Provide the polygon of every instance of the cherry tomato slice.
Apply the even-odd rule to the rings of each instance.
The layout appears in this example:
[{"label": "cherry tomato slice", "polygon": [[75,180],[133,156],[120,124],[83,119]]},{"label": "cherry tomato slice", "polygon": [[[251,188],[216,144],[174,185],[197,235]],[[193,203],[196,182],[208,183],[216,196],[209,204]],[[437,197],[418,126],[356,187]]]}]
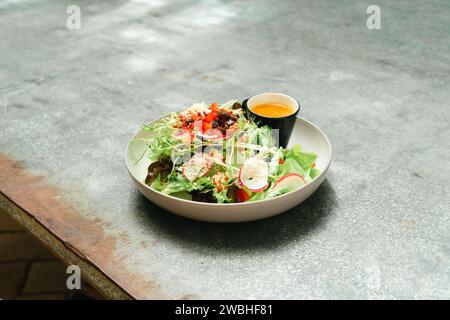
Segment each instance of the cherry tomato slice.
[{"label": "cherry tomato slice", "polygon": [[250,199],[250,195],[243,189],[238,189],[235,196],[236,196],[236,200],[239,202],[244,202]]}]

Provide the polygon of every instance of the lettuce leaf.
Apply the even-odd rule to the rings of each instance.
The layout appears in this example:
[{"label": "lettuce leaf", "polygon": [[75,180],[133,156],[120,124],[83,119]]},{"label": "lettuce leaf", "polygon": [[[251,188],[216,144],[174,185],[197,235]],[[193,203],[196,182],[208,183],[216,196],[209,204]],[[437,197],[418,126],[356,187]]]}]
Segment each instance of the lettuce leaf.
[{"label": "lettuce leaf", "polygon": [[272,198],[282,194],[287,193],[292,190],[289,188],[288,188],[273,190],[270,188],[269,188],[264,191],[256,193],[254,193],[250,199],[247,201],[254,201]]},{"label": "lettuce leaf", "polygon": [[152,188],[165,194],[170,194],[179,192],[183,191],[187,191],[189,192],[193,190],[192,185],[185,179],[172,179],[167,182],[163,182],[160,180],[160,176],[159,176],[152,182],[151,186]]},{"label": "lettuce leaf", "polygon": [[305,177],[306,173],[302,166],[293,158],[285,158],[284,163],[279,165],[278,170],[278,177],[282,177],[287,174],[294,173],[300,174],[301,175]]},{"label": "lettuce leaf", "polygon": [[301,151],[301,147],[298,143],[292,147],[292,148],[287,150],[285,154],[285,159],[293,159],[302,167],[304,172],[308,172],[312,167],[313,163],[317,160],[317,154],[312,152],[303,152]]},{"label": "lettuce leaf", "polygon": [[315,168],[311,168],[310,175],[311,179],[313,179],[318,176],[320,172],[319,170]]}]

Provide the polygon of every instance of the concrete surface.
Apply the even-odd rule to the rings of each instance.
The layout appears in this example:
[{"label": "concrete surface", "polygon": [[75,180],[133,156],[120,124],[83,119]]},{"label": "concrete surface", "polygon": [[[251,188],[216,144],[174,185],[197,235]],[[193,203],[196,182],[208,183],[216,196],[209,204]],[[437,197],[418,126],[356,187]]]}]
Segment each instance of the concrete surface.
[{"label": "concrete surface", "polygon": [[[449,165],[450,1],[375,1],[380,6],[382,30],[368,30],[366,8],[374,1],[124,1],[53,1],[3,1],[0,5],[0,131],[0,153],[14,164],[4,167],[0,190],[13,201],[26,208],[47,228],[80,252],[90,261],[135,298],[450,298],[450,228]],[[124,163],[124,150],[128,140],[141,124],[195,101],[225,101],[232,98],[240,99],[265,91],[280,91],[300,98],[303,116],[319,125],[328,134],[334,149],[334,159],[326,182],[306,203],[284,214],[264,221],[237,225],[216,225],[189,221],[164,212],[140,195],[127,175]],[[51,194],[52,206],[44,207],[48,194],[31,193],[26,184],[36,182],[31,178],[18,187],[9,182],[20,166],[20,176],[44,177],[42,183],[59,191]],[[82,11],[81,30],[66,29],[66,7],[77,3]],[[69,203],[71,222],[75,217],[100,224],[106,235],[101,237],[85,224],[61,223]],[[42,213],[55,207],[56,200],[65,203],[46,216]],[[82,235],[91,246],[74,236]],[[30,196],[34,203],[25,203]]]}]

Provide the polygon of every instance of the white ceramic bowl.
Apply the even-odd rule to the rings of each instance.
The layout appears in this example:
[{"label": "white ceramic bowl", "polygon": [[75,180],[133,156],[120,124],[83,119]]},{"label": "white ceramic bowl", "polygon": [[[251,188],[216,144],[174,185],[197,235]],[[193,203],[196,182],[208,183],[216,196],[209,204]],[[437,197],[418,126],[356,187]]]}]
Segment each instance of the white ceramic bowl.
[{"label": "white ceramic bowl", "polygon": [[151,188],[144,183],[150,161],[146,155],[136,164],[136,160],[146,151],[147,146],[143,143],[133,142],[135,138],[149,138],[152,134],[141,129],[130,142],[126,151],[126,165],[131,177],[142,194],[157,205],[171,212],[184,217],[196,220],[212,222],[229,223],[244,222],[262,219],[276,215],[297,206],[314,193],[323,181],[331,162],[332,150],[330,143],[326,135],[314,124],[304,119],[298,117],[290,140],[289,147],[297,143],[301,144],[302,150],[315,152],[319,155],[315,166],[320,170],[320,174],[311,182],[304,186],[289,193],[269,199],[251,202],[222,204],[195,202],[163,194]]}]

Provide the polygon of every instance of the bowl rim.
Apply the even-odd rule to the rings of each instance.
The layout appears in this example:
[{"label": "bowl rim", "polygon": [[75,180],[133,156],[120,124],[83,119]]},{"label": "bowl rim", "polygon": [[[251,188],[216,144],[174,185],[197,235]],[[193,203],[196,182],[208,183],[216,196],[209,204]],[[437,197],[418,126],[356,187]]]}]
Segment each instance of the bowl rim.
[{"label": "bowl rim", "polygon": [[[196,205],[208,207],[224,207],[251,206],[284,198],[300,191],[312,185],[313,181],[318,180],[327,172],[331,163],[333,152],[331,144],[326,134],[316,125],[300,116],[296,115],[296,118],[305,122],[310,126],[317,130],[323,136],[330,151],[330,156],[325,166],[325,169],[321,171],[319,175],[311,182],[293,191],[272,198],[248,202],[228,203],[209,203],[183,199],[166,194],[152,188],[136,178],[131,169],[128,159],[128,152],[132,141],[142,130],[142,128],[134,134],[127,144],[125,151],[125,161],[128,172],[135,182],[137,182],[143,187],[151,192],[164,197],[170,200],[178,201],[190,205]],[[167,114],[148,123],[153,123],[159,121],[168,116]],[[184,110],[176,111],[173,113],[178,113]]]}]

